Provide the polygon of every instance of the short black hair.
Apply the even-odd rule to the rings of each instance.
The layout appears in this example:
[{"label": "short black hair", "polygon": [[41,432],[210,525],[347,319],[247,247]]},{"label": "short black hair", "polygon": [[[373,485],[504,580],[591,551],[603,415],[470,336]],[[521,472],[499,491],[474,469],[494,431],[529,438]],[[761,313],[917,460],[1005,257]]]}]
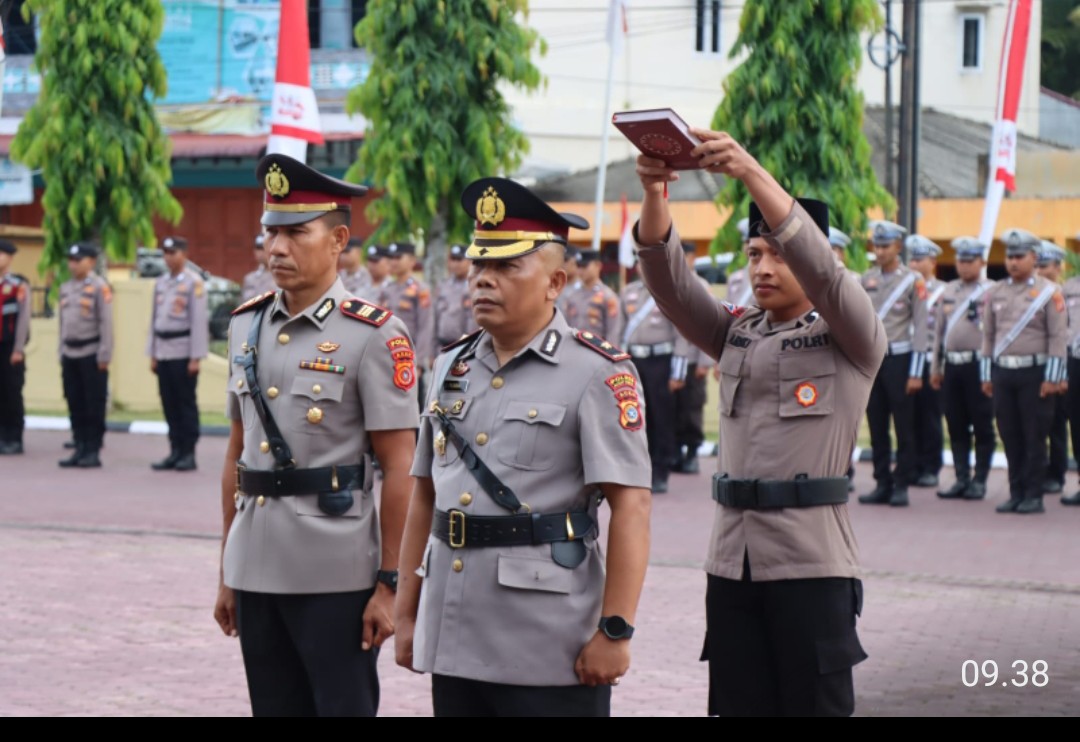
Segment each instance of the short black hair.
[{"label": "short black hair", "polygon": [[351,227],[351,212],[343,210],[336,210],[328,212],[320,217],[325,223],[329,229],[333,229],[339,226]]}]

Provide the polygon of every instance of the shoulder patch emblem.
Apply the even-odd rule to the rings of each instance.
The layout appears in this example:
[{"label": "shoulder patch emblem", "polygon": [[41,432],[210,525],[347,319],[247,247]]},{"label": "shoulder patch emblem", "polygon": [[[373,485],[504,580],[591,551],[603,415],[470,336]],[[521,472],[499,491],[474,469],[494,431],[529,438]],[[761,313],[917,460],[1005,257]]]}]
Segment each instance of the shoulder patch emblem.
[{"label": "shoulder patch emblem", "polygon": [[619,411],[619,423],[624,429],[634,431],[641,429],[644,423],[640,402],[638,395],[636,378],[631,373],[617,373],[604,381],[613,391]]},{"label": "shoulder patch emblem", "polygon": [[408,391],[415,385],[416,379],[414,364],[415,355],[409,339],[404,336],[397,336],[387,341],[387,346],[394,364],[394,375],[393,382],[395,386],[404,391]]},{"label": "shoulder patch emblem", "polygon": [[579,342],[612,361],[621,361],[630,359],[629,354],[621,350],[606,340],[590,332],[578,330],[574,336]]},{"label": "shoulder patch emblem", "polygon": [[345,315],[378,327],[383,325],[393,315],[390,310],[356,298],[344,301],[340,306],[341,312]]},{"label": "shoulder patch emblem", "polygon": [[739,307],[727,301],[720,301],[721,304],[728,313],[735,317],[741,317],[745,313],[746,309],[745,307]]},{"label": "shoulder patch emblem", "polygon": [[231,312],[232,315],[240,314],[252,309],[268,301],[274,297],[277,292],[269,291],[261,295],[255,297],[242,304]]},{"label": "shoulder patch emblem", "polygon": [[110,304],[112,302],[113,294],[111,288],[108,284],[102,285],[102,296],[103,300],[106,304]]},{"label": "shoulder patch emblem", "polygon": [[798,385],[795,392],[796,399],[799,405],[805,408],[813,406],[817,402],[818,392],[815,386],[809,382],[805,382]]},{"label": "shoulder patch emblem", "polygon": [[925,282],[922,278],[917,278],[915,282],[915,286],[917,295],[920,300],[924,301],[928,298],[928,294]]},{"label": "shoulder patch emblem", "polygon": [[1058,312],[1064,312],[1066,307],[1064,297],[1061,291],[1058,290],[1053,293],[1053,299],[1055,307]]}]

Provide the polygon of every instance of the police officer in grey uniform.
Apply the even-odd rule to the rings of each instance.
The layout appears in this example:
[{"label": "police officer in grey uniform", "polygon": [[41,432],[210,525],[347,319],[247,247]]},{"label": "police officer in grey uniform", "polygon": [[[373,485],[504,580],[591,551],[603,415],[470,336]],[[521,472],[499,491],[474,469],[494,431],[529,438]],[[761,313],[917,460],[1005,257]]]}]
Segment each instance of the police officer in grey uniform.
[{"label": "police officer in grey uniform", "polygon": [[[981,321],[985,306],[983,297],[995,283],[982,277],[987,246],[976,238],[964,236],[954,239],[951,244],[956,253],[956,268],[960,277],[949,283],[935,307],[934,337],[931,356],[932,368],[931,385],[941,392],[953,456],[956,480],[952,487],[937,493],[940,498],[977,500],[984,499],[995,445],[992,401],[980,391],[979,365],[982,342]],[[970,456],[973,436],[975,444],[974,478],[972,473]]]},{"label": "police officer in grey uniform", "polygon": [[[707,397],[706,381],[709,371],[715,367],[715,362],[704,350],[687,342],[687,369],[684,387],[675,392],[675,430],[676,458],[670,469],[674,472],[688,474],[699,473],[698,449],[704,442],[704,408]],[[685,241],[682,245],[688,267],[693,271],[696,254],[695,245]],[[699,283],[711,292],[708,282],[694,271]]]},{"label": "police officer in grey uniform", "polygon": [[381,290],[378,303],[394,312],[406,325],[417,349],[417,365],[421,375],[429,368],[433,358],[434,338],[434,320],[430,288],[412,274],[416,264],[416,248],[412,243],[396,242],[387,245],[390,267],[390,279]]},{"label": "police officer in grey uniform", "polygon": [[372,292],[374,294],[381,291],[391,280],[389,275],[390,267],[389,255],[385,246],[381,245],[371,245],[367,248],[366,257],[366,267],[371,278]]},{"label": "police officer in grey uniform", "polygon": [[[1066,382],[1066,407],[1071,436],[1074,458],[1080,458],[1080,276],[1074,276],[1065,281],[1063,289],[1067,309],[1068,325],[1067,350],[1068,354],[1067,369],[1067,380],[1077,380],[1071,383]],[[1063,505],[1080,505],[1080,490],[1071,495],[1063,497],[1061,501]]]},{"label": "police officer in grey uniform", "polygon": [[245,275],[242,283],[241,298],[241,304],[259,295],[276,289],[273,277],[267,267],[267,258],[264,246],[264,235],[260,234],[255,237],[254,244],[254,254],[257,264],[257,268]]},{"label": "police officer in grey uniform", "polygon": [[[933,349],[931,345],[923,368],[922,386],[914,396],[913,403],[917,474],[913,484],[919,487],[937,487],[943,463],[944,439],[942,421],[942,408],[939,392],[930,383],[930,375],[933,362]],[[926,289],[927,339],[933,339],[936,319],[936,309],[947,285],[936,277],[937,260],[942,250],[936,243],[921,235],[916,234],[906,237],[905,242],[909,267],[923,277]]]},{"label": "police officer in grey uniform", "polygon": [[371,294],[372,280],[370,273],[364,266],[362,261],[363,253],[363,239],[358,237],[350,237],[348,242],[339,259],[339,273],[346,291],[357,297],[363,297]]},{"label": "police officer in grey uniform", "polygon": [[856,633],[856,617],[861,609],[860,570],[847,507],[847,470],[863,410],[887,345],[886,332],[861,286],[836,261],[827,241],[828,211],[824,203],[807,200],[797,202],[736,142],[725,133],[691,129],[703,143],[692,151],[704,169],[742,180],[751,195],[749,265],[757,305],[743,309],[715,299],[695,281],[680,252],[678,236],[662,192],[665,183],[678,176],[658,161],[640,155],[637,169],[646,193],[635,235],[642,272],[661,308],[692,341],[718,359],[722,374],[720,450],[712,497],[718,502],[708,557],[706,657],[710,665],[709,713],[721,715],[850,715],[854,708],[852,667],[865,658]]},{"label": "police officer in grey uniform", "polygon": [[602,265],[600,250],[577,250],[578,273],[581,285],[575,292],[563,291],[567,297],[563,312],[568,322],[572,327],[589,331],[603,338],[617,340],[620,336],[622,328],[622,317],[618,295],[600,279]]},{"label": "police officer in grey uniform", "polygon": [[652,464],[652,493],[661,494],[668,492],[668,476],[670,468],[676,461],[675,394],[685,386],[690,350],[690,344],[663,313],[646,285],[639,280],[626,285],[621,295],[623,335],[622,344],[632,358],[640,376],[645,400],[651,411],[646,427],[650,459]]},{"label": "police officer in grey uniform", "polygon": [[441,348],[453,343],[476,330],[477,326],[473,317],[468,285],[468,275],[470,264],[465,258],[465,245],[454,244],[449,247],[447,266],[449,275],[439,283],[436,289],[435,308],[435,335],[437,347],[433,351],[436,355]]},{"label": "police officer in grey uniform", "polygon": [[[879,221],[871,224],[871,239],[877,259],[877,265],[862,276],[862,285],[871,298],[875,313],[883,322],[889,339],[889,347],[870,395],[867,412],[873,452],[874,474],[877,486],[871,493],[858,497],[861,504],[909,505],[908,488],[918,478],[913,396],[922,388],[926,355],[929,345],[927,333],[926,300],[928,296],[923,277],[900,262],[900,243],[907,230],[893,222]],[[896,467],[892,470],[892,444],[889,425],[891,420],[896,431]]]},{"label": "police officer in grey uniform", "polygon": [[16,455],[24,453],[23,432],[25,425],[25,413],[22,390],[25,383],[25,346],[29,338],[31,306],[31,294],[29,282],[22,276],[11,273],[10,266],[17,249],[13,243],[0,239],[0,455]]},{"label": "police officer in grey uniform", "polygon": [[[474,313],[483,330],[444,350],[436,362],[433,384],[422,418],[413,474],[417,479],[402,546],[402,581],[396,607],[396,654],[399,665],[431,674],[435,716],[609,716],[611,688],[628,671],[635,613],[649,555],[649,476],[640,385],[626,353],[588,331],[572,329],[554,305],[566,278],[561,266],[569,229],[589,226],[582,217],[557,213],[521,185],[504,178],[484,178],[465,187],[461,205],[478,220],[468,253]],[[612,507],[606,561],[597,535],[597,510],[604,499]]]},{"label": "police officer in grey uniform", "polygon": [[161,244],[168,271],[157,279],[154,289],[152,316],[146,351],[151,360],[151,371],[157,375],[164,414],[169,427],[170,455],[150,466],[155,470],[189,471],[196,469],[195,447],[199,437],[199,416],[196,393],[200,362],[209,352],[208,299],[203,279],[187,267],[187,240],[181,237],[166,237]]},{"label": "police officer in grey uniform", "polygon": [[1060,392],[1065,373],[1067,326],[1066,304],[1060,287],[1035,274],[1036,255],[1041,241],[1034,235],[1022,229],[1010,229],[1000,237],[1006,245],[1006,266],[1010,277],[997,284],[986,293],[980,375],[984,394],[992,396],[999,434],[1003,442],[1008,463],[1010,498],[996,508],[997,512],[1027,514],[1044,512],[1042,497],[1047,460],[1047,441],[1053,416],[1054,396]]},{"label": "police officer in grey uniform", "polygon": [[90,243],[77,243],[68,249],[68,264],[71,278],[61,285],[59,293],[59,351],[64,392],[68,405],[75,448],[71,456],[59,462],[60,467],[96,468],[101,466],[100,453],[103,442],[108,386],[108,368],[113,354],[113,330],[112,291],[106,281],[94,271],[99,250]]},{"label": "police officer in grey uniform", "polygon": [[[285,155],[273,154],[261,159],[256,172],[265,189],[263,217],[271,268],[281,291],[262,295],[235,310],[230,330],[227,414],[232,422],[222,481],[224,532],[221,580],[214,615],[225,635],[239,635],[253,712],[255,716],[374,715],[378,707],[377,649],[393,632],[392,613],[401,533],[407,505],[417,417],[413,347],[404,324],[387,310],[350,295],[337,275],[337,258],[349,239],[350,200],[368,189],[328,177]],[[385,473],[378,512],[373,501],[370,457],[377,453]]]},{"label": "police officer in grey uniform", "polygon": [[[1044,494],[1059,494],[1063,491],[1068,465],[1068,407],[1065,393],[1054,394],[1054,412],[1050,429],[1048,465],[1043,487]],[[1037,258],[1036,271],[1039,276],[1059,285],[1063,283],[1063,262],[1065,258],[1065,251],[1050,241],[1042,240]]]},{"label": "police officer in grey uniform", "polygon": [[[753,293],[747,269],[742,268],[729,275],[727,282],[727,300],[738,307],[749,306],[753,300]],[[737,226],[742,242],[742,247],[745,251],[749,238],[749,221],[746,217],[737,222]]]}]

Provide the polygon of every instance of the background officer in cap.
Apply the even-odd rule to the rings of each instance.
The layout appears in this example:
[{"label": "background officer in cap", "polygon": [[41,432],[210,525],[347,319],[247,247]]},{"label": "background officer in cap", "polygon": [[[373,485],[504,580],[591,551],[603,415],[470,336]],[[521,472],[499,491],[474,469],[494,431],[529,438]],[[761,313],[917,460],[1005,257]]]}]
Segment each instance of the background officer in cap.
[{"label": "background officer in cap", "polygon": [[679,177],[660,161],[639,155],[637,169],[646,193],[635,235],[643,275],[661,307],[693,342],[718,358],[722,373],[720,450],[713,494],[718,503],[708,558],[706,657],[710,665],[709,713],[721,715],[850,715],[855,707],[851,668],[865,657],[854,627],[861,605],[858,559],[847,508],[847,471],[862,411],[887,344],[884,329],[860,285],[837,263],[827,241],[828,209],[824,203],[804,199],[797,203],[729,134],[694,128],[690,131],[704,143],[692,151],[704,169],[743,181],[752,197],[748,257],[756,304],[745,309],[715,300],[693,277],[680,252],[679,239],[663,194],[665,183]]},{"label": "background officer in cap", "polygon": [[417,368],[420,375],[421,394],[423,390],[423,374],[430,368],[434,353],[434,320],[430,290],[426,283],[414,276],[416,261],[416,248],[412,243],[396,242],[386,246],[389,258],[390,280],[383,287],[378,299],[378,303],[394,312],[406,325],[415,344],[417,356]]},{"label": "background officer in cap", "polygon": [[[979,367],[982,338],[981,322],[985,307],[984,296],[995,283],[982,277],[987,246],[975,238],[964,236],[952,241],[951,246],[956,252],[956,267],[959,278],[949,283],[935,307],[934,335],[931,358],[932,365],[931,386],[941,391],[955,469],[956,481],[951,487],[937,493],[940,498],[978,500],[984,498],[995,445],[992,401],[980,391]],[[971,453],[972,435],[975,442],[974,478],[971,469]]]},{"label": "background officer in cap", "polygon": [[556,302],[556,307],[566,316],[569,303],[581,288],[582,283],[578,275],[579,271],[578,256],[579,248],[568,244],[565,249],[565,257],[563,269],[567,276],[566,284]]},{"label": "background officer in cap", "polygon": [[196,393],[200,362],[209,352],[208,298],[203,279],[187,267],[187,240],[181,237],[166,237],[161,244],[168,271],[155,281],[151,324],[147,344],[147,354],[151,359],[151,371],[157,375],[163,410],[169,429],[170,455],[150,466],[155,470],[191,471],[196,469],[195,448],[200,432]]},{"label": "background officer in cap", "polygon": [[471,299],[469,295],[468,278],[470,263],[465,258],[466,246],[453,243],[449,248],[447,261],[448,275],[436,286],[435,311],[434,315],[436,346],[432,349],[433,356],[437,354],[441,348],[451,344],[478,328],[473,317]]},{"label": "background officer in cap", "polygon": [[[747,269],[741,268],[730,275],[727,280],[727,300],[738,307],[747,306],[753,301],[753,292]],[[746,217],[737,222],[737,228],[741,237],[742,249],[745,251],[749,238],[749,221]]]},{"label": "background officer in cap", "polygon": [[[917,474],[913,484],[919,487],[937,487],[943,462],[944,437],[942,423],[942,410],[939,392],[930,383],[930,374],[933,361],[933,345],[930,346],[923,372],[923,386],[914,394],[913,407]],[[936,319],[936,309],[946,289],[946,284],[936,277],[937,260],[942,250],[936,243],[921,235],[909,235],[905,240],[909,267],[922,276],[926,289],[927,339],[933,339]]]},{"label": "background officer in cap", "polygon": [[[829,242],[839,263],[846,268],[847,262],[847,251],[848,247],[851,243],[851,239],[847,234],[833,226],[829,226],[828,238]],[[861,279],[861,275],[852,269],[848,269],[849,273],[857,279]]]},{"label": "background officer in cap", "polygon": [[241,298],[241,304],[259,295],[276,289],[272,275],[267,267],[267,258],[264,246],[264,235],[260,234],[255,237],[254,244],[254,255],[258,266],[255,270],[245,275],[242,285]]},{"label": "background officer in cap", "polygon": [[[1048,465],[1043,487],[1044,494],[1059,494],[1063,491],[1068,464],[1068,410],[1065,390],[1067,382],[1063,382],[1060,393],[1054,395],[1054,412],[1050,428]],[[1036,273],[1051,282],[1060,285],[1063,281],[1063,263],[1066,251],[1049,241],[1042,239],[1037,257]]]},{"label": "background officer in cap", "polygon": [[[862,285],[871,298],[875,313],[883,321],[889,341],[889,347],[870,395],[867,413],[871,437],[876,487],[871,493],[858,497],[861,504],[908,505],[908,486],[918,478],[918,465],[914,426],[914,405],[912,397],[923,386],[923,374],[928,347],[926,307],[927,292],[923,277],[900,261],[901,240],[906,233],[905,228],[892,222],[873,222],[871,239],[877,259],[876,266],[862,276]],[[896,467],[892,470],[892,442],[890,432],[890,418],[896,431]]]},{"label": "background officer in cap", "polygon": [[[1066,394],[1065,395],[1067,414],[1071,435],[1074,458],[1080,458],[1080,276],[1074,276],[1065,281],[1063,288],[1068,317]],[[1080,490],[1073,494],[1062,498],[1062,505],[1080,505]]]},{"label": "background officer in cap", "polygon": [[96,468],[101,466],[100,455],[104,434],[108,385],[108,368],[113,352],[113,334],[112,291],[106,281],[94,272],[99,251],[96,246],[86,243],[77,243],[68,250],[68,266],[71,278],[60,286],[59,347],[64,394],[68,404],[75,449],[69,458],[59,462],[60,467]]},{"label": "background officer in cap", "polygon": [[618,295],[601,280],[602,262],[599,250],[582,250],[576,250],[580,288],[575,291],[564,290],[563,295],[568,296],[563,312],[568,322],[572,327],[589,331],[603,338],[617,340],[620,336],[622,328],[622,317]]},{"label": "background officer in cap", "polygon": [[992,396],[999,434],[1003,442],[1007,459],[1010,493],[1009,499],[996,508],[997,512],[1039,513],[1044,511],[1042,499],[1047,460],[1047,440],[1053,416],[1054,395],[1059,393],[1065,372],[1067,325],[1065,301],[1059,286],[1035,274],[1036,255],[1041,240],[1025,230],[1011,229],[1001,235],[1006,247],[1006,266],[1010,277],[995,285],[986,293],[980,374],[984,394]]},{"label": "background officer in cap", "polygon": [[[239,635],[254,715],[375,715],[378,705],[377,649],[393,632],[392,612],[401,532],[405,516],[417,418],[413,348],[403,323],[386,310],[349,294],[337,274],[337,258],[349,239],[350,197],[363,195],[367,188],[330,178],[287,156],[275,154],[262,158],[256,173],[266,189],[263,218],[271,267],[281,291],[261,296],[236,310],[230,329],[228,411],[232,424],[222,479],[224,534],[221,581],[214,616],[226,635]],[[378,513],[373,502],[370,454],[378,454],[385,474]]]},{"label": "background officer in cap", "polygon": [[[440,354],[422,421],[413,474],[417,478],[404,538],[395,645],[398,664],[431,674],[435,716],[605,716],[610,714],[610,692],[630,666],[630,640],[649,550],[649,479],[642,405],[633,367],[614,345],[586,331],[573,330],[553,305],[564,286],[563,253],[570,228],[588,228],[584,218],[557,213],[521,185],[503,178],[482,178],[464,189],[461,205],[478,220],[468,253],[474,313],[482,330]],[[597,511],[602,499],[611,505],[606,561],[598,540]]]},{"label": "background officer in cap", "polygon": [[[698,474],[700,470],[697,453],[704,440],[704,408],[707,396],[706,381],[709,372],[715,365],[713,359],[702,349],[687,342],[687,370],[684,386],[675,392],[675,436],[676,456],[670,468],[674,473]],[[684,241],[682,247],[688,267],[693,271],[696,254],[695,245]],[[709,283],[695,271],[694,275],[700,284],[709,289]]]},{"label": "background officer in cap", "polygon": [[25,346],[28,341],[31,309],[31,294],[29,282],[22,276],[10,272],[11,259],[18,249],[12,242],[0,239],[0,455],[23,454],[23,432],[25,425],[25,414],[22,392],[25,381]]},{"label": "background officer in cap", "polygon": [[346,246],[339,258],[339,273],[346,291],[357,297],[363,297],[371,294],[372,280],[370,273],[363,265],[363,239],[358,237],[350,237]]},{"label": "background officer in cap", "polygon": [[390,262],[388,258],[388,253],[385,247],[381,245],[370,245],[366,251],[366,267],[371,278],[372,294],[379,292],[390,282]]}]

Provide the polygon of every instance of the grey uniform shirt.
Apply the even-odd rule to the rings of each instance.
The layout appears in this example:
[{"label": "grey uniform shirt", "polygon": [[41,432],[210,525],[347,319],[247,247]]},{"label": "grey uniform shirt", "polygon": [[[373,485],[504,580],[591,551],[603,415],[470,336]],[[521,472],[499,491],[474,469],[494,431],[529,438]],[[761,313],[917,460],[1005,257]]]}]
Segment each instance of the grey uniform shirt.
[{"label": "grey uniform shirt", "polygon": [[[582,289],[583,283],[580,279],[576,279],[571,282],[568,282],[559,296],[556,301],[556,307],[566,316],[568,304],[573,296]],[[612,339],[613,343],[616,339]]]},{"label": "grey uniform shirt", "polygon": [[982,333],[983,297],[994,282],[987,280],[965,282],[959,278],[948,283],[940,299],[934,307],[933,374],[943,374],[946,361],[945,354],[951,352],[979,352],[982,345]]},{"label": "grey uniform shirt", "polygon": [[748,272],[746,268],[742,268],[729,275],[727,282],[727,301],[737,306],[749,306],[753,301],[753,294]]},{"label": "grey uniform shirt", "polygon": [[0,318],[0,340],[6,341],[10,339],[3,336],[3,328],[7,327],[9,313],[18,313],[15,321],[13,353],[23,353],[29,336],[31,308],[31,292],[29,284],[14,274],[8,273],[0,277],[0,304],[3,314]]},{"label": "grey uniform shirt", "polygon": [[580,289],[568,296],[563,311],[567,321],[572,327],[590,331],[616,344],[621,342],[622,324],[622,316],[619,299],[615,292],[600,280],[591,286],[582,285]]},{"label": "grey uniform shirt", "polygon": [[1068,319],[1068,326],[1067,345],[1070,357],[1080,358],[1080,275],[1067,280],[1064,284],[1063,289],[1066,304]]},{"label": "grey uniform shirt", "polygon": [[[197,359],[205,358],[209,351],[209,332],[208,299],[203,279],[191,271],[186,269],[174,277],[170,272],[158,277],[155,283],[152,316],[146,351],[148,356],[157,360]],[[161,337],[161,333],[186,333],[177,337]]]},{"label": "grey uniform shirt", "polygon": [[[930,348],[931,338],[928,321],[926,300],[929,296],[923,278],[916,272],[902,264],[895,270],[886,274],[879,268],[872,268],[862,276],[862,286],[871,299],[874,312],[882,318],[891,352],[898,354],[912,352],[909,374],[910,378],[921,378]],[[900,294],[896,293],[902,286],[906,287]]]},{"label": "grey uniform shirt", "polygon": [[[108,364],[111,360],[114,346],[113,333],[112,292],[106,281],[98,275],[92,273],[81,281],[71,279],[61,285],[59,296],[60,301],[59,322],[59,354],[71,358],[96,356],[98,363]],[[95,342],[84,344],[78,342],[95,339]],[[73,347],[68,341],[75,341],[79,347]]]},{"label": "grey uniform shirt", "polygon": [[[372,491],[370,431],[416,428],[418,423],[415,375],[404,378],[399,371],[401,352],[411,346],[404,324],[392,315],[379,327],[343,314],[341,307],[351,297],[339,280],[315,304],[290,317],[279,292],[264,312],[258,345],[258,379],[265,401],[291,451],[299,469],[364,463],[366,476],[353,493],[355,504],[340,517],[327,516],[318,508],[316,494],[265,499],[261,507],[256,498],[239,494],[236,499],[237,512],[228,535],[223,559],[225,584],[234,589],[281,594],[345,592],[372,588],[381,559],[379,526]],[[237,313],[230,326],[231,371],[227,394],[227,417],[244,423],[244,442],[240,462],[249,469],[268,470],[276,468],[264,428],[252,402],[242,362],[255,311]],[[325,358],[342,373],[301,367]]]},{"label": "grey uniform shirt", "polygon": [[[639,246],[642,273],[663,309],[692,342],[719,359],[722,380],[718,470],[735,479],[791,480],[802,474],[812,478],[843,477],[848,469],[861,418],[887,345],[884,328],[859,284],[836,262],[829,243],[798,204],[773,232],[761,235],[782,255],[816,309],[792,321],[772,326],[761,308],[740,309],[716,300],[695,281],[682,256],[681,241],[673,229],[666,244]],[[748,555],[753,581],[859,576],[857,547],[846,504],[801,508],[746,510],[717,505],[706,568],[710,574],[733,580],[742,579],[744,554]]]},{"label": "grey uniform shirt", "polygon": [[471,334],[478,328],[473,317],[471,300],[467,278],[457,279],[451,276],[444,279],[438,284],[436,291],[434,320],[435,324],[435,347],[433,352],[437,354],[440,348],[455,342],[465,335]]},{"label": "grey uniform shirt", "polygon": [[[483,334],[472,352],[464,352],[439,389],[431,389],[425,411],[436,396],[479,458],[536,513],[546,514],[587,510],[595,516],[602,482],[648,488],[651,475],[644,424],[643,401],[634,367],[627,361],[613,361],[578,340],[560,312],[556,312],[550,324],[510,361],[500,367],[489,335]],[[554,563],[550,545],[455,549],[431,536],[419,572],[423,578],[414,642],[414,667],[418,670],[496,683],[561,686],[579,684],[573,663],[597,629],[604,587],[604,557],[594,535],[588,535],[586,560],[573,570]],[[460,509],[468,515],[509,515],[483,491],[451,443],[440,444],[441,426],[432,412],[423,413],[412,475],[433,478],[436,510]],[[438,378],[457,347],[438,357],[434,379]]]},{"label": "grey uniform shirt", "polygon": [[982,356],[984,360],[982,375],[983,381],[990,381],[989,364],[995,357],[995,349],[1021,320],[1046,287],[1056,287],[1050,299],[1039,308],[1015,338],[1000,353],[1007,356],[1044,355],[1048,357],[1045,380],[1057,383],[1063,378],[1067,346],[1068,322],[1065,298],[1060,288],[1043,277],[1035,275],[1025,282],[1017,282],[1010,278],[1000,281],[984,295],[984,304]]},{"label": "grey uniform shirt", "polygon": [[621,298],[622,310],[622,347],[633,356],[637,355],[637,346],[653,346],[670,344],[673,352],[670,379],[681,381],[685,379],[686,372],[691,345],[661,310],[658,301],[654,301],[649,289],[643,281],[636,281],[627,285],[623,290]]},{"label": "grey uniform shirt", "polygon": [[933,344],[937,316],[936,311],[946,288],[947,284],[938,278],[923,279],[926,292],[926,333],[927,353],[926,360],[927,364],[932,366],[935,346]]},{"label": "grey uniform shirt", "polygon": [[404,281],[388,281],[381,290],[376,303],[390,310],[404,322],[415,345],[418,368],[422,370],[429,368],[434,352],[434,319],[430,291],[422,281],[411,276]]},{"label": "grey uniform shirt", "polygon": [[366,268],[361,266],[354,273],[350,273],[344,270],[338,272],[346,290],[354,296],[362,298],[371,294],[372,284],[372,280],[370,274]]},{"label": "grey uniform shirt", "polygon": [[267,292],[276,290],[276,286],[272,272],[265,267],[260,265],[257,269],[245,275],[242,285],[241,298],[241,302],[245,302],[257,296],[259,296]]}]

